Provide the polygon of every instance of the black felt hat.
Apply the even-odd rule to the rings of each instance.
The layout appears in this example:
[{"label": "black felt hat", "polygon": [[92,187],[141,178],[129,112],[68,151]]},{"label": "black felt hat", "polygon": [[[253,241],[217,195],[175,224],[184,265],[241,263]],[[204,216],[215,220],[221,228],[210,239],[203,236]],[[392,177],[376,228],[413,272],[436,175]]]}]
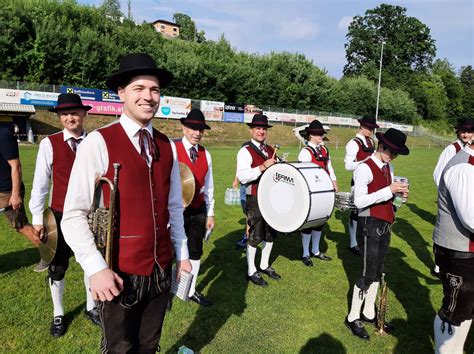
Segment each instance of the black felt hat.
[{"label": "black felt hat", "polygon": [[273,126],[268,124],[268,118],[266,115],[259,113],[254,115],[251,122],[246,124],[251,128],[256,127],[263,127],[270,128]]},{"label": "black felt hat", "polygon": [[364,118],[358,119],[358,122],[363,126],[365,126],[372,129],[379,128],[379,126],[376,122],[376,121],[375,117],[368,115],[366,115],[362,117]]},{"label": "black felt hat", "polygon": [[395,153],[403,155],[409,155],[409,150],[406,144],[407,136],[402,132],[393,128],[389,128],[385,133],[379,132],[376,133],[376,136],[379,142],[383,144],[386,148]]},{"label": "black felt hat", "polygon": [[188,114],[185,118],[181,118],[180,120],[183,125],[192,129],[197,130],[212,129],[205,123],[205,119],[204,115],[200,109],[194,108]]},{"label": "black felt hat", "polygon": [[88,111],[94,107],[87,105],[83,105],[82,101],[79,95],[75,94],[65,93],[67,94],[59,94],[56,106],[53,107],[48,109],[50,112],[54,112],[56,113],[61,110],[71,109],[78,108]]},{"label": "black felt hat", "polygon": [[132,54],[129,54],[121,58],[119,68],[119,70],[113,74],[106,82],[107,87],[116,92],[118,88],[127,84],[134,76],[143,75],[152,75],[157,77],[161,88],[165,87],[173,80],[174,76],[167,70],[158,68],[153,58],[147,54],[143,53],[136,53]]},{"label": "black felt hat", "polygon": [[322,124],[321,122],[317,120],[313,120],[308,127],[305,128],[305,130],[307,134],[318,135],[323,135],[327,133],[324,129]]},{"label": "black felt hat", "polygon": [[473,119],[469,119],[465,118],[459,120],[456,128],[458,132],[459,131],[471,131],[471,133],[474,129],[474,121]]}]

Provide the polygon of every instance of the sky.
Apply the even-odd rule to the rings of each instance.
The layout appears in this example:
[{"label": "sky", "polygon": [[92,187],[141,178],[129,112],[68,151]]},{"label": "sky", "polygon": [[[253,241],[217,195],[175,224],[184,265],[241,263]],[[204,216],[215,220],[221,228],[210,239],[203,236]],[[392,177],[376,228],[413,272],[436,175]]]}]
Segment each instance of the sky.
[{"label": "sky", "polygon": [[[354,16],[363,16],[368,9],[372,9],[383,3],[379,1],[363,0],[204,0],[131,0],[132,16],[136,23],[151,22],[160,19],[172,21],[173,14],[178,12],[187,14],[195,21],[198,30],[204,30],[207,39],[216,40],[223,33],[235,49],[246,52],[263,54],[273,51],[277,52],[286,51],[303,54],[316,65],[335,78],[341,78],[345,62],[345,48],[348,26]],[[388,1],[384,3],[406,7],[408,16],[415,17],[431,29],[431,36],[435,41],[437,49],[436,58],[448,59],[457,72],[462,66],[474,65],[474,0],[406,0],[404,1]],[[78,0],[83,4],[97,4],[101,0]],[[120,0],[123,12],[127,13],[127,0]]]}]

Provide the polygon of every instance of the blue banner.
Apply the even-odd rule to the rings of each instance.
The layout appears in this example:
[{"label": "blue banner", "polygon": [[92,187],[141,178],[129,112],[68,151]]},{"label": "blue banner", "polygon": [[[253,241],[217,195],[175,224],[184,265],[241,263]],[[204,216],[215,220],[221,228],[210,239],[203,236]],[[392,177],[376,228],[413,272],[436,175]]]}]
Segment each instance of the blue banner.
[{"label": "blue banner", "polygon": [[227,104],[227,102],[224,106],[224,116],[223,114],[224,121],[229,122],[244,122],[244,106],[241,104]]},{"label": "blue banner", "polygon": [[60,93],[74,93],[80,95],[82,100],[93,101],[116,102],[121,102],[119,96],[115,92],[107,90],[103,90],[90,88],[82,88],[66,86],[60,86]]}]

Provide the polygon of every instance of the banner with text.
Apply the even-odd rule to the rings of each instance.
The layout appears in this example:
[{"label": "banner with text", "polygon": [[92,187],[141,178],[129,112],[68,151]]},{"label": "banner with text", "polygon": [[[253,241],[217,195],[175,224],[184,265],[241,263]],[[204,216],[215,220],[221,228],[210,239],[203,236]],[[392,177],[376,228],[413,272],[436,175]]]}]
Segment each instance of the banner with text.
[{"label": "banner with text", "polygon": [[162,96],[160,102],[160,107],[158,111],[155,115],[155,117],[164,118],[168,118],[177,119],[185,117],[191,109],[191,99],[185,98],[174,97],[166,96]]},{"label": "banner with text", "polygon": [[224,121],[229,122],[244,122],[244,105],[242,104],[227,104],[227,102],[224,106]]},{"label": "banner with text", "polygon": [[121,101],[117,93],[109,90],[103,90],[91,88],[82,88],[67,86],[60,86],[60,93],[74,93],[80,95],[82,100],[93,101],[118,102],[117,103],[121,102]]}]

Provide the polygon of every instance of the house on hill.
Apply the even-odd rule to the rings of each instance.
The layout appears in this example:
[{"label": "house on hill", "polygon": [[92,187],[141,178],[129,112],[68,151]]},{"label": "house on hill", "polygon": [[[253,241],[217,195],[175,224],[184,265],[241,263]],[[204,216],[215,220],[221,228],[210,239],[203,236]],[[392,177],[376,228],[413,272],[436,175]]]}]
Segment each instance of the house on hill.
[{"label": "house on hill", "polygon": [[159,19],[153,22],[153,25],[156,31],[161,33],[164,36],[168,38],[174,38],[179,37],[180,27],[178,24],[164,20]]}]

